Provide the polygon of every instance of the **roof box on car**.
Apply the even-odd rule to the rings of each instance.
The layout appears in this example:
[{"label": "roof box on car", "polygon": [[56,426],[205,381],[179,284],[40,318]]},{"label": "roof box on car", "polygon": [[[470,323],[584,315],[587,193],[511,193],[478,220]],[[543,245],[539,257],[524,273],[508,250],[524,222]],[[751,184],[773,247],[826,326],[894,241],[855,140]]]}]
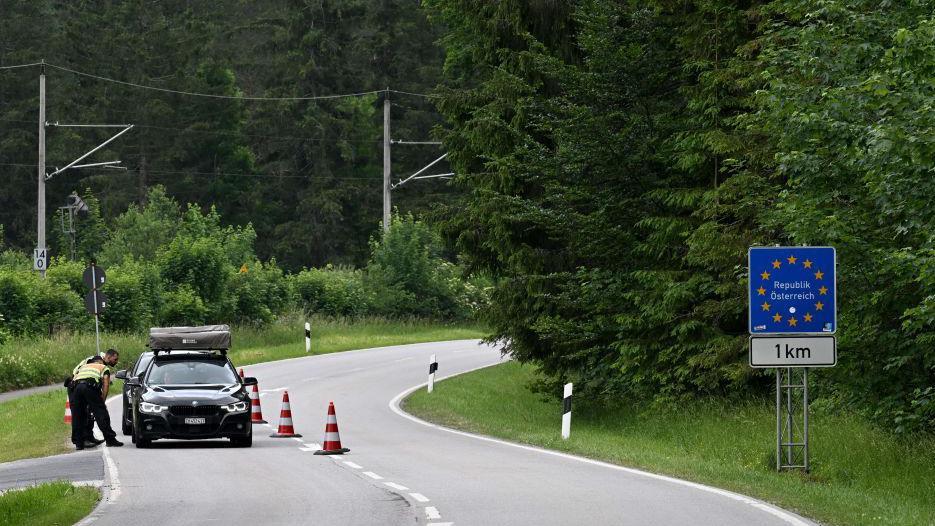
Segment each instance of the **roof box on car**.
[{"label": "roof box on car", "polygon": [[231,338],[229,325],[208,325],[206,326],[184,327],[158,327],[150,329],[148,346],[155,351],[184,350],[217,350],[225,352],[230,348]]}]

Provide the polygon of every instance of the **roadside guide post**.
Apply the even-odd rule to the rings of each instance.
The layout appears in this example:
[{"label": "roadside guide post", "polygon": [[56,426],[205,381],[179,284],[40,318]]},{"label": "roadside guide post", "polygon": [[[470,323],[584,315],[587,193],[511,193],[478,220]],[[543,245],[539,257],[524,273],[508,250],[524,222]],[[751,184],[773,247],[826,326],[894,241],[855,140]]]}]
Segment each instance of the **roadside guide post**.
[{"label": "roadside guide post", "polygon": [[[809,425],[808,368],[813,367],[834,367],[838,361],[835,334],[837,329],[836,306],[836,255],[834,247],[751,247],[748,252],[749,274],[749,292],[748,313],[750,338],[749,365],[754,368],[776,368],[776,470],[800,468],[809,471],[808,439]],[[802,422],[799,428],[796,415],[800,410]]]},{"label": "roadside guide post", "polygon": [[563,398],[563,403],[562,426],[561,435],[564,440],[568,439],[570,435],[571,414],[572,406],[572,401],[573,383],[568,383],[564,385]]},{"label": "roadside guide post", "polygon": [[96,266],[96,262],[92,261],[89,267],[85,269],[82,279],[84,284],[92,290],[85,297],[85,306],[88,312],[94,315],[95,320],[96,342],[97,353],[100,354],[99,314],[107,307],[107,300],[105,295],[99,290],[106,280],[106,275],[103,268]]},{"label": "roadside guide post", "polygon": [[433,392],[435,377],[438,366],[436,354],[431,354],[429,362],[429,371],[427,388],[427,392],[429,393]]},{"label": "roadside guide post", "polygon": [[309,322],[305,322],[305,345],[306,353],[310,353],[310,339],[311,335],[310,330],[310,324]]}]

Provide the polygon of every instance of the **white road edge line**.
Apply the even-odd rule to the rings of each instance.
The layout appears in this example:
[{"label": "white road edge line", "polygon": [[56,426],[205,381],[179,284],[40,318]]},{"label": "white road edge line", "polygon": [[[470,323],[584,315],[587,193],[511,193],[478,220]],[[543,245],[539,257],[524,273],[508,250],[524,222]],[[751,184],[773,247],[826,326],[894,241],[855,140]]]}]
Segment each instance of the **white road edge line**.
[{"label": "white road edge line", "polygon": [[[104,507],[113,504],[120,496],[121,490],[117,467],[110,454],[107,446],[100,449],[102,455],[105,467],[105,481],[100,487],[102,493],[102,497],[92,512],[86,517],[73,526],[85,526],[93,523],[105,512]],[[105,404],[111,403],[115,400],[122,399],[122,394],[112,396],[105,401]]]},{"label": "white road edge line", "polygon": [[[560,452],[532,446],[525,445],[453,429],[428,422],[405,412],[399,406],[401,400],[417,390],[427,386],[427,381],[400,392],[387,404],[391,410],[398,415],[416,423],[443,431],[488,442],[576,461],[671,483],[711,493],[737,501],[766,512],[791,525],[798,526],[811,526],[809,523],[782,509],[757,499],[722,489],[667,476]],[[439,381],[501,364],[502,362],[477,367],[437,379]]]},{"label": "white road edge line", "polygon": [[399,484],[392,482],[384,482],[384,484],[394,489],[396,489],[402,491],[408,490],[409,488]]},{"label": "white road edge line", "polygon": [[371,478],[376,480],[380,480],[384,478],[383,477],[373,472],[367,471],[362,473]]},{"label": "white road edge line", "polygon": [[409,493],[410,496],[415,500],[421,503],[428,502],[431,500],[429,499],[420,493]]},{"label": "white road edge line", "polygon": [[441,517],[440,513],[438,512],[437,508],[429,506],[425,508],[426,517],[430,520],[440,519]]},{"label": "white road edge line", "polygon": [[344,461],[343,463],[348,466],[354,469],[362,469],[362,466],[359,465],[353,462],[348,461]]},{"label": "white road edge line", "polygon": [[451,526],[455,523],[451,522],[435,522],[431,523],[427,523],[427,526]]}]

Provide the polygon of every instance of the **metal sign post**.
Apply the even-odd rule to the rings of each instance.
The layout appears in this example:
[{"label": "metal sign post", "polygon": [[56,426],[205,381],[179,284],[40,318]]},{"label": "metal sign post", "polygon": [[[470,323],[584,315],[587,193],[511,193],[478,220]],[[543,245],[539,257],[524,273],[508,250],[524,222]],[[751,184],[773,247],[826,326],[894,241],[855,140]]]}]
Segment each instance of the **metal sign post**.
[{"label": "metal sign post", "polygon": [[836,253],[833,247],[751,247],[748,254],[749,269],[748,312],[750,339],[749,365],[754,368],[776,368],[776,467],[778,471],[785,469],[809,469],[809,412],[808,367],[834,367],[838,361],[835,334],[837,329],[836,288]]},{"label": "metal sign post", "polygon": [[106,275],[103,268],[97,266],[93,261],[83,274],[83,283],[91,289],[89,293],[85,296],[85,305],[88,312],[94,315],[95,322],[96,342],[97,353],[100,354],[100,342],[99,315],[107,307],[107,300],[105,295],[98,289],[106,282]]}]

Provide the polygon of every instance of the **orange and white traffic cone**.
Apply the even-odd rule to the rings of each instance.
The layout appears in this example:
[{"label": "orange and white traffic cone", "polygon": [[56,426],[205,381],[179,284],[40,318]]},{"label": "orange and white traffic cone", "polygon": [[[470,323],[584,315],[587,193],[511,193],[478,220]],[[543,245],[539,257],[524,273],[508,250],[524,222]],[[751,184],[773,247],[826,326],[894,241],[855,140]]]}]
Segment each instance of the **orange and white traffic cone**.
[{"label": "orange and white traffic cone", "polygon": [[324,437],[322,449],[313,453],[316,455],[323,455],[342,454],[351,450],[342,447],[339,432],[333,400],[329,405],[328,410]]},{"label": "orange and white traffic cone", "polygon": [[69,424],[73,423],[72,422],[72,414],[70,404],[70,402],[68,398],[66,398],[65,410],[64,415],[64,423]]},{"label": "orange and white traffic cone", "polygon": [[257,385],[253,385],[252,391],[249,395],[251,402],[251,423],[258,424],[264,424],[268,422],[263,419],[259,394]]},{"label": "orange and white traffic cone", "polygon": [[281,411],[280,416],[280,422],[278,428],[278,432],[269,436],[276,438],[283,438],[300,437],[303,435],[294,433],[291,410],[288,392],[284,391]]}]

